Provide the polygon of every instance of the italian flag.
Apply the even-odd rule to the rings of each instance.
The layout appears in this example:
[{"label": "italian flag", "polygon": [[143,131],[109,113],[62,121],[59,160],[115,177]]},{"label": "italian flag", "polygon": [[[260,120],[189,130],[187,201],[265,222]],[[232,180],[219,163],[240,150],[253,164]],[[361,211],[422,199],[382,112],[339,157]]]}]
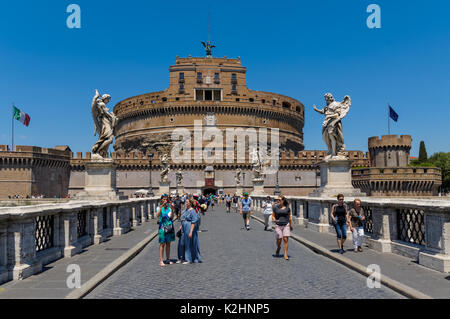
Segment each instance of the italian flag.
[{"label": "italian flag", "polygon": [[13,118],[19,121],[24,124],[24,125],[28,127],[30,122],[30,116],[27,114],[23,112],[14,106],[14,111]]}]

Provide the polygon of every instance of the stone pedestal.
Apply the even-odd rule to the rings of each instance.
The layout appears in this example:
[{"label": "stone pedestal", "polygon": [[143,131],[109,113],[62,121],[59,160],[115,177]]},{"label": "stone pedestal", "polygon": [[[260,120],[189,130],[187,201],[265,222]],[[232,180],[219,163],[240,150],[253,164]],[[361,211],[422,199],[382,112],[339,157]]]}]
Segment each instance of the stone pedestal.
[{"label": "stone pedestal", "polygon": [[86,163],[85,166],[85,186],[84,190],[76,195],[76,199],[111,200],[116,200],[120,199],[120,194],[117,193],[116,186],[116,165],[114,164],[112,159],[96,159]]},{"label": "stone pedestal", "polygon": [[346,198],[347,196],[354,197],[363,197],[367,195],[352,186],[351,167],[351,160],[340,157],[338,158],[334,158],[326,159],[318,163],[320,167],[321,179],[321,187],[308,196],[315,197],[335,197],[339,194],[343,194]]},{"label": "stone pedestal", "polygon": [[237,186],[236,189],[236,193],[238,196],[242,196],[244,191],[243,192],[243,187],[241,186]]},{"label": "stone pedestal", "polygon": [[255,196],[259,195],[263,196],[267,195],[264,191],[264,180],[262,179],[254,179],[253,182],[253,190],[250,194],[250,196]]},{"label": "stone pedestal", "polygon": [[160,195],[166,194],[170,195],[170,182],[164,182],[160,181],[159,185],[159,189],[157,195],[158,196],[162,196]]}]

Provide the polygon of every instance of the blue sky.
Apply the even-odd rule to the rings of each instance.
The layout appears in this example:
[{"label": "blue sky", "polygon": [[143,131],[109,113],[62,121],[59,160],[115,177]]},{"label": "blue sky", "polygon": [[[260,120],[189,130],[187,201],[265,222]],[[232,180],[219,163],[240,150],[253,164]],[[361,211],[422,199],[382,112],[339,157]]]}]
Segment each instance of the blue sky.
[{"label": "blue sky", "polygon": [[[247,67],[247,85],[251,89],[280,93],[296,98],[305,104],[304,144],[306,149],[327,149],[321,138],[322,116],[312,110],[312,105],[324,106],[324,93],[331,92],[338,101],[348,94],[352,99],[352,108],[343,122],[346,149],[367,151],[367,138],[387,134],[387,102],[400,114],[398,123],[391,122],[391,134],[408,134],[413,136],[412,156],[417,156],[420,140],[424,140],[429,154],[440,151],[450,152],[449,131],[450,108],[447,96],[450,86],[450,2],[445,0],[421,1],[408,0],[384,1],[379,0],[265,1],[137,1],[70,0],[10,1],[1,0],[0,13],[0,103],[2,111],[0,118],[0,144],[11,144],[11,102],[31,116],[31,124],[28,128],[15,121],[15,144],[48,147],[68,144],[73,151],[88,152],[97,139],[93,134],[93,123],[90,111],[90,102],[96,88],[112,95],[111,108],[122,99],[135,95],[167,89],[169,79],[168,67],[174,64],[176,56],[205,56],[201,41],[208,40],[208,9],[211,13],[212,40],[217,47],[213,52],[214,56],[241,57],[243,65]],[[68,29],[66,8],[71,2],[81,6],[82,29]],[[366,24],[367,16],[366,8],[373,2],[381,7],[381,29],[369,29]]]}]

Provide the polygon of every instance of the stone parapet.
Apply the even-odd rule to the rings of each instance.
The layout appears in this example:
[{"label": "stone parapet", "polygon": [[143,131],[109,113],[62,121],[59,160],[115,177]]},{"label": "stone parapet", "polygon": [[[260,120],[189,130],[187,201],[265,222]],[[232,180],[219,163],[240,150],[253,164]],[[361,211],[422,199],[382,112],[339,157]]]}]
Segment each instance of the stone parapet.
[{"label": "stone parapet", "polygon": [[[388,252],[412,258],[422,265],[443,272],[450,272],[450,200],[442,199],[375,198],[361,197],[362,206],[366,214],[365,229],[366,241],[370,247],[381,252]],[[290,203],[295,222],[317,231],[335,233],[334,228],[331,222],[330,214],[332,205],[338,201],[334,198],[318,198],[294,196],[286,196]],[[252,196],[256,208],[260,207],[266,197],[260,196]],[[353,197],[346,197],[345,201],[349,208],[353,207]]]},{"label": "stone parapet", "polygon": [[158,199],[154,198],[134,199],[122,201],[71,201],[65,204],[52,204],[7,208],[0,208],[0,284],[9,280],[19,280],[40,272],[45,265],[63,257],[69,258],[79,253],[86,246],[103,242],[107,237],[122,235],[141,223],[153,218]]}]

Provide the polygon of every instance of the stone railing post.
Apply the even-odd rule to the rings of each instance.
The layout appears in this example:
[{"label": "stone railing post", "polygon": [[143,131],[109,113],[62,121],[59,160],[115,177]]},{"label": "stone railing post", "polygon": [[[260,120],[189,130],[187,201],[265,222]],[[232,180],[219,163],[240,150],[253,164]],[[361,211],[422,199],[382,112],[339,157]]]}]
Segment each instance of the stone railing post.
[{"label": "stone railing post", "polygon": [[396,219],[396,213],[395,209],[390,208],[378,207],[372,207],[373,231],[373,238],[369,240],[369,246],[374,249],[381,252],[391,252],[391,240],[397,238]]},{"label": "stone railing post", "polygon": [[62,226],[60,229],[60,245],[63,250],[64,257],[71,257],[80,252],[81,251],[81,247],[77,245],[77,216],[78,212],[75,211],[64,212],[61,218],[62,222]]},{"label": "stone railing post", "polygon": [[134,203],[133,202],[130,206],[131,218],[131,225],[133,228],[137,226],[138,224],[136,208],[136,204]]},{"label": "stone railing post", "polygon": [[305,217],[305,202],[307,205],[307,202],[300,200],[295,200],[297,201],[297,205],[298,213],[296,217],[295,218],[295,224],[302,225],[300,226],[305,226],[307,222],[307,220]]},{"label": "stone railing post", "polygon": [[123,234],[124,232],[124,228],[123,230],[122,224],[120,210],[120,206],[116,205],[114,205],[110,208],[112,209],[113,229],[113,235],[115,236],[119,236]]},{"label": "stone railing post", "polygon": [[447,214],[436,211],[425,211],[425,240],[426,250],[419,252],[419,264],[443,272],[450,272],[450,217],[448,213]]},{"label": "stone railing post", "polygon": [[102,230],[102,217],[103,215],[102,208],[95,208],[90,211],[92,222],[92,229],[93,241],[94,245],[98,245],[99,244],[103,241]]},{"label": "stone railing post", "polygon": [[316,201],[308,201],[309,209],[309,221],[308,226],[313,230],[320,232],[330,232],[331,227],[329,221],[330,210],[331,204],[329,201],[320,201],[314,200]]},{"label": "stone railing post", "polygon": [[8,231],[8,260],[7,264],[10,271],[12,270],[12,279],[17,280],[21,280],[41,271],[42,269],[42,264],[36,260],[36,255],[35,234],[36,224],[34,219],[29,218],[27,219],[15,220],[9,224]]},{"label": "stone railing post", "polygon": [[144,201],[143,203],[142,201],[142,206],[143,214],[145,222],[148,222],[150,219],[150,214],[149,205],[149,201]]}]

